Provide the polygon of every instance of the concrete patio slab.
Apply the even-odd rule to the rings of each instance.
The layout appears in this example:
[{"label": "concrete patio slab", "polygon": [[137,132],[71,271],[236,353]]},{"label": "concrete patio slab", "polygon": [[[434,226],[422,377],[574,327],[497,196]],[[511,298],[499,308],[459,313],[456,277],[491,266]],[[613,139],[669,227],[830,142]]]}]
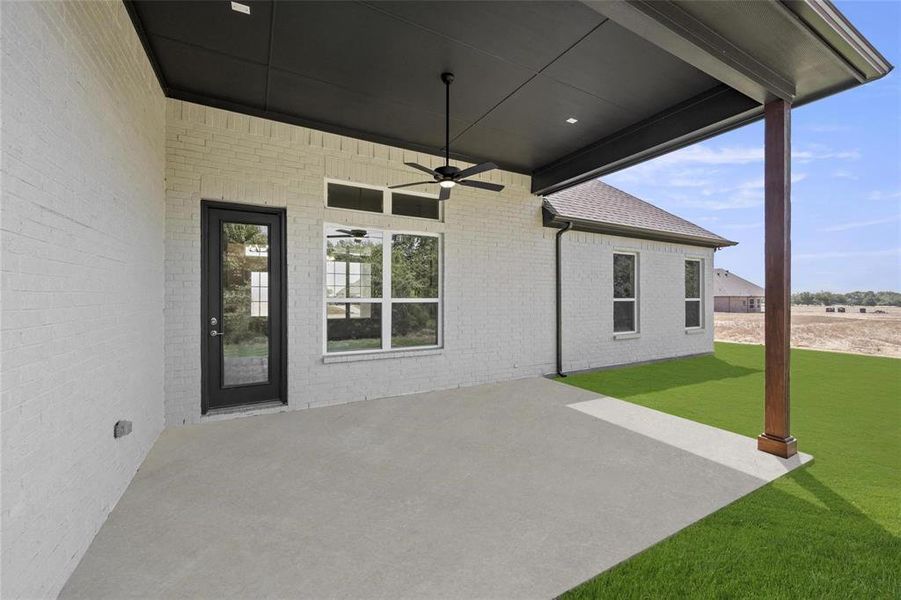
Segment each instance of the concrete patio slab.
[{"label": "concrete patio slab", "polygon": [[[552,598],[761,486],[780,471],[772,466],[756,468],[758,452],[717,431],[705,431],[704,449],[684,441],[698,438],[697,424],[635,406],[544,379],[525,380],[174,428],[164,432],[62,592],[61,598]],[[781,466],[783,473],[804,460]]]},{"label": "concrete patio slab", "polygon": [[758,450],[756,439],[748,437],[609,397],[602,397],[593,400],[569,405],[574,409],[646,436],[768,482],[773,480],[796,468],[813,460],[810,454],[799,453],[787,460]]}]

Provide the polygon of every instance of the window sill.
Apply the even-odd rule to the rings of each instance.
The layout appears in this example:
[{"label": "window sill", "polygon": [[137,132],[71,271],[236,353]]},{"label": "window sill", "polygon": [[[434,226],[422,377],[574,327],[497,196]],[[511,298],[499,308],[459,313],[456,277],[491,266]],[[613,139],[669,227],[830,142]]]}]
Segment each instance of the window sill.
[{"label": "window sill", "polygon": [[630,333],[620,333],[614,334],[614,340],[624,340],[635,339],[640,338],[640,332],[632,332]]},{"label": "window sill", "polygon": [[691,328],[685,330],[685,334],[688,335],[697,335],[706,333],[706,329],[702,328]]},{"label": "window sill", "polygon": [[429,356],[443,354],[443,348],[424,348],[422,349],[416,349],[394,350],[366,352],[360,352],[340,354],[331,354],[323,355],[322,360],[324,364],[341,363],[386,359]]}]

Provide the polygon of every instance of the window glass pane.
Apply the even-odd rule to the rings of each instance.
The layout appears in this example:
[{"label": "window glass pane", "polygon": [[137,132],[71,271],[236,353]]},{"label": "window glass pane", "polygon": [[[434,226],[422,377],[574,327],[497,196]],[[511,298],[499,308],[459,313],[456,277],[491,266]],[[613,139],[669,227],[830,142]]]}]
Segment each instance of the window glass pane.
[{"label": "window glass pane", "polygon": [[635,331],[635,301],[616,301],[614,304],[614,333],[627,332],[631,332]]},{"label": "window glass pane", "polygon": [[614,298],[635,298],[635,255],[614,254]]},{"label": "window glass pane", "polygon": [[433,219],[439,219],[439,203],[438,199],[399,193],[393,193],[392,198],[392,213],[396,215],[417,217]]},{"label": "window glass pane", "polygon": [[381,303],[327,303],[327,351],[332,352],[359,350],[380,349],[382,345],[381,340]]},{"label": "window glass pane", "polygon": [[690,260],[685,262],[685,298],[700,298],[700,262],[698,261]]},{"label": "window glass pane", "polygon": [[438,288],[438,237],[399,234],[392,237],[392,269],[391,284],[393,298],[437,298],[439,293]]},{"label": "window glass pane", "polygon": [[347,227],[327,228],[326,298],[380,298],[382,294],[382,233],[378,231],[369,231]]},{"label": "window glass pane", "polygon": [[374,212],[383,212],[383,193],[381,190],[329,183],[327,187],[328,191],[327,206],[335,208],[341,208]]},{"label": "window glass pane", "polygon": [[392,303],[392,347],[434,346],[438,344],[438,303]]},{"label": "window glass pane", "polygon": [[691,300],[685,302],[685,327],[700,327],[700,300]]},{"label": "window glass pane", "polygon": [[222,260],[222,383],[225,387],[267,382],[269,378],[269,321],[268,316],[269,228],[265,225],[225,222],[222,226],[223,251]]}]

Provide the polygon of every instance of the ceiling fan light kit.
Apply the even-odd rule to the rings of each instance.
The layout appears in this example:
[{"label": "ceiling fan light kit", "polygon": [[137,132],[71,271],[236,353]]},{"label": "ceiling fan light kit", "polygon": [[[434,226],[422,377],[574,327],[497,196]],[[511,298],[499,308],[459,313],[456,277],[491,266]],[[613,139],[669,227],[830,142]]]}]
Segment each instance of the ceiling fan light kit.
[{"label": "ceiling fan light kit", "polygon": [[450,196],[450,190],[458,184],[462,186],[498,192],[504,189],[503,185],[474,180],[467,180],[466,178],[499,168],[494,163],[488,162],[478,164],[462,170],[457,167],[450,165],[450,85],[454,80],[454,76],[451,72],[441,73],[441,79],[446,88],[445,139],[445,164],[433,170],[417,163],[408,162],[404,164],[432,176],[433,180],[390,186],[390,189],[395,189],[436,183],[440,186],[438,201],[447,200]]}]

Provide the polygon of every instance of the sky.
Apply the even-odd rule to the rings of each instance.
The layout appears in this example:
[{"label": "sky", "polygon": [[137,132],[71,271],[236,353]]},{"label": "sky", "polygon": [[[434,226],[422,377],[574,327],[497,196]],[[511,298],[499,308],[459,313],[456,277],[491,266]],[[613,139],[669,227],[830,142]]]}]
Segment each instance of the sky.
[{"label": "sky", "polygon": [[[792,291],[819,291],[888,290],[901,291],[901,1],[844,0],[835,4],[896,68],[885,78],[792,110]],[[716,252],[715,264],[759,284],[764,285],[763,220],[763,122],[756,123],[602,178],[606,182],[740,244]]]}]

